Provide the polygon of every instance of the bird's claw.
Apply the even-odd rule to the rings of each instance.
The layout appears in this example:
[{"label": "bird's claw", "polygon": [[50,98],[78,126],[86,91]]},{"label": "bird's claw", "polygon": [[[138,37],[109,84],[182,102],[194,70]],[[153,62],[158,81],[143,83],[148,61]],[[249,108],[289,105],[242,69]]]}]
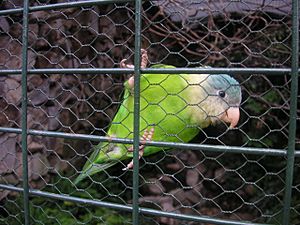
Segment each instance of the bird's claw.
[{"label": "bird's claw", "polygon": [[[147,141],[151,141],[154,133],[154,128],[149,129],[151,130],[146,129],[143,134],[140,141],[139,152],[139,160],[143,155],[145,146],[145,142]],[[148,57],[147,50],[143,49],[141,49],[141,68],[143,69],[147,67],[148,61]],[[134,67],[134,65],[132,64],[128,64],[126,63],[127,59],[123,59],[122,61],[121,59],[120,66],[122,68],[128,68],[133,69]],[[128,81],[129,87],[132,88],[134,87],[134,76],[131,76]],[[133,168],[133,159],[124,169],[122,170],[127,170]],[[133,146],[131,146],[128,150],[129,152],[133,152]]]},{"label": "bird's claw", "polygon": [[147,50],[143,49],[141,49],[141,68],[144,69],[147,67],[148,61],[148,57]]},{"label": "bird's claw", "polygon": [[[139,153],[139,159],[143,156],[145,145],[147,141],[151,141],[154,133],[154,129],[153,126],[150,130],[146,129],[140,140]],[[126,167],[122,169],[124,171],[133,168],[134,162],[133,164],[133,160],[131,160],[131,162],[127,164],[127,166]],[[133,152],[134,150],[132,145],[128,150],[129,152]]]},{"label": "bird's claw", "polygon": [[126,63],[127,59],[122,59],[124,60],[121,60],[120,64],[120,68],[132,68],[130,69],[134,68],[134,65],[132,64],[128,64]]},{"label": "bird's claw", "polygon": [[[143,69],[147,67],[148,61],[148,57],[147,50],[143,49],[141,49],[141,68]],[[132,64],[128,64],[126,63],[127,59],[122,59],[124,60],[121,60],[120,64],[120,68],[125,68],[134,69],[134,65]],[[131,76],[128,81],[129,87],[132,88],[134,87],[134,76]]]},{"label": "bird's claw", "polygon": [[[143,49],[141,49],[141,68],[144,69],[147,67],[148,61],[148,57],[147,50]],[[126,63],[127,59],[122,59],[124,60],[121,60],[120,64],[120,68],[130,68],[130,69],[134,68],[134,65],[132,64],[128,64]]]}]

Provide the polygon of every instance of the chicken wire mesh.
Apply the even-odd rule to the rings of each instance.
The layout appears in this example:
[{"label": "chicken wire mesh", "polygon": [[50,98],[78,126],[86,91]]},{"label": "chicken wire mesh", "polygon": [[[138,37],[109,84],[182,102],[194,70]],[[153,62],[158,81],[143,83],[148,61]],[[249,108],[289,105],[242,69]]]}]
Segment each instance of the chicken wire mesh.
[{"label": "chicken wire mesh", "polygon": [[[187,145],[172,145],[171,151],[166,144],[160,152],[140,159],[138,190],[133,185],[134,178],[132,170],[122,171],[128,161],[121,161],[114,166],[75,185],[74,180],[79,175],[93,148],[105,136],[114,116],[122,102],[123,84],[131,75],[132,71],[118,69],[123,58],[133,63],[136,50],[135,3],[110,3],[106,1],[31,1],[28,19],[28,52],[27,103],[28,150],[29,212],[31,224],[132,224],[131,209],[134,191],[138,191],[139,224],[246,224],[253,223],[282,224],[286,202],[284,198],[286,189],[287,153],[290,139],[289,127],[291,103],[291,85],[292,50],[300,43],[292,44],[293,25],[292,20],[292,1],[203,1],[162,1],[143,1],[142,12],[141,47],[147,50],[150,65],[163,63],[180,67],[196,68],[209,65],[214,68],[224,68],[238,80],[242,89],[241,117],[236,129],[229,130],[225,123],[199,130],[199,134]],[[0,65],[1,69],[0,86],[0,123],[1,129],[0,174],[1,186],[0,224],[24,224],[26,213],[23,206],[24,200],[20,194],[23,190],[24,180],[22,157],[22,103],[23,99],[21,78],[23,37],[23,1],[13,0],[2,0],[0,4]],[[299,196],[299,159],[295,157],[292,192],[289,224],[298,224],[300,211]],[[299,149],[299,132],[296,132],[295,149]],[[299,121],[299,108],[294,123]],[[108,68],[104,72],[98,68]]]}]

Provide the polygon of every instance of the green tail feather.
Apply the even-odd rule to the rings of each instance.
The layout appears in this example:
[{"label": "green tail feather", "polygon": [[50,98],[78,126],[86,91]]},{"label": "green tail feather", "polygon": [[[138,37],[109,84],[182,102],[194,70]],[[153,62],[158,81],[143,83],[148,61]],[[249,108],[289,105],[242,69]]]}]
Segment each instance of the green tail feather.
[{"label": "green tail feather", "polygon": [[86,162],[82,170],[80,175],[75,179],[74,183],[77,184],[84,179],[104,170],[109,168],[120,162],[121,158],[121,155],[114,155],[116,156],[109,155],[110,152],[111,154],[116,146],[116,145],[112,143],[99,143],[98,145],[94,146],[94,151]]},{"label": "green tail feather", "polygon": [[106,163],[100,164],[93,163],[88,165],[88,168],[85,168],[81,173],[75,180],[74,183],[75,185],[82,181],[82,180],[106,169],[118,163],[120,161],[111,161]]}]

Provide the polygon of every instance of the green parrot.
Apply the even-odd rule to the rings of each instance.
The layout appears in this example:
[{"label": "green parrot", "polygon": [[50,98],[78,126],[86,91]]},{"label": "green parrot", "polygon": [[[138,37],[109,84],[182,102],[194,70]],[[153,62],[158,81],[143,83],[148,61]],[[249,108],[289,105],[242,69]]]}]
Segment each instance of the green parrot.
[{"label": "green parrot", "polygon": [[[145,141],[184,142],[188,142],[196,136],[200,130],[221,121],[229,123],[231,128],[237,125],[239,118],[239,108],[241,101],[241,89],[239,83],[234,79],[228,75],[222,74],[213,75],[203,74],[142,74],[140,78],[140,133],[141,139],[140,143],[139,156],[147,156],[162,150],[160,147],[145,145]],[[85,178],[108,168],[123,160],[133,158],[133,150],[132,145],[126,144],[111,143],[101,143],[94,147],[94,151],[84,166],[80,175],[76,178],[75,183],[79,182]],[[133,94],[134,78],[132,77],[124,83],[125,89],[122,103],[119,108],[115,116],[107,133],[107,137],[126,138],[133,139],[133,118],[134,98]],[[152,68],[176,68],[173,66],[160,64],[152,66]],[[142,65],[147,57],[145,51],[142,51]],[[133,68],[133,65],[126,65],[122,60],[121,67]],[[125,169],[133,168],[133,161],[131,161]]]}]

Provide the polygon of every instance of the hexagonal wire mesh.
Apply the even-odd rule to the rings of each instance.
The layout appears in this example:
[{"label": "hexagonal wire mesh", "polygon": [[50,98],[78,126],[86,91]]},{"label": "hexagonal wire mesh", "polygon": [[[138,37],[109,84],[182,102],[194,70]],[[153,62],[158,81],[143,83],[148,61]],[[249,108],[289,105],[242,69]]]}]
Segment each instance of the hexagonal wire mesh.
[{"label": "hexagonal wire mesh", "polygon": [[[22,224],[26,223],[45,224],[137,224],[136,216],[131,217],[132,205],[134,214],[139,213],[139,224],[243,224],[258,223],[279,224],[290,214],[290,220],[284,224],[298,224],[300,212],[299,185],[299,158],[294,158],[294,143],[299,150],[299,132],[296,133],[296,123],[299,119],[297,104],[298,45],[297,28],[297,1],[293,1],[295,17],[292,24],[292,1],[214,1],[169,1],[160,0],[143,2],[141,14],[141,38],[137,29],[139,0],[134,3],[99,1],[30,1],[29,15],[25,18],[27,5],[17,0],[2,0],[0,4],[0,63],[1,69],[0,86],[0,124],[1,128],[0,175],[1,224]],[[122,170],[130,160],[119,160],[117,164],[83,180],[78,184],[73,183],[99,141],[119,142],[139,145],[139,132],[135,131],[135,139],[132,143],[132,133],[125,137],[109,137],[107,133],[115,114],[123,102],[124,84],[133,73],[133,69],[119,69],[122,58],[135,64],[136,80],[139,75],[139,43],[148,53],[148,64],[153,65],[163,63],[183,68],[177,73],[229,73],[238,80],[242,89],[242,96],[240,121],[235,129],[230,130],[225,123],[203,129],[197,126],[197,135],[187,144],[180,143],[181,129],[165,135],[178,138],[177,142],[151,142],[146,145],[161,146],[158,153],[140,158],[140,167],[133,170]],[[152,68],[146,68],[145,73],[173,74],[175,71],[156,71]],[[161,106],[163,101],[147,102],[146,107],[157,104],[167,115],[168,111]],[[164,91],[162,99],[180,94]],[[125,127],[132,127],[128,121],[114,121]],[[170,113],[180,120],[188,130],[188,124],[177,115]],[[27,72],[22,53],[27,52]],[[28,173],[22,162],[28,157]],[[21,82],[22,70],[27,83]],[[297,112],[294,120],[289,117]],[[28,26],[28,37],[24,30]],[[163,86],[161,81],[155,86]],[[30,190],[26,187],[27,178]],[[136,89],[135,96],[140,97]],[[28,114],[24,117],[24,108]],[[135,159],[139,156],[136,150]],[[24,199],[20,194],[24,191]]]}]

